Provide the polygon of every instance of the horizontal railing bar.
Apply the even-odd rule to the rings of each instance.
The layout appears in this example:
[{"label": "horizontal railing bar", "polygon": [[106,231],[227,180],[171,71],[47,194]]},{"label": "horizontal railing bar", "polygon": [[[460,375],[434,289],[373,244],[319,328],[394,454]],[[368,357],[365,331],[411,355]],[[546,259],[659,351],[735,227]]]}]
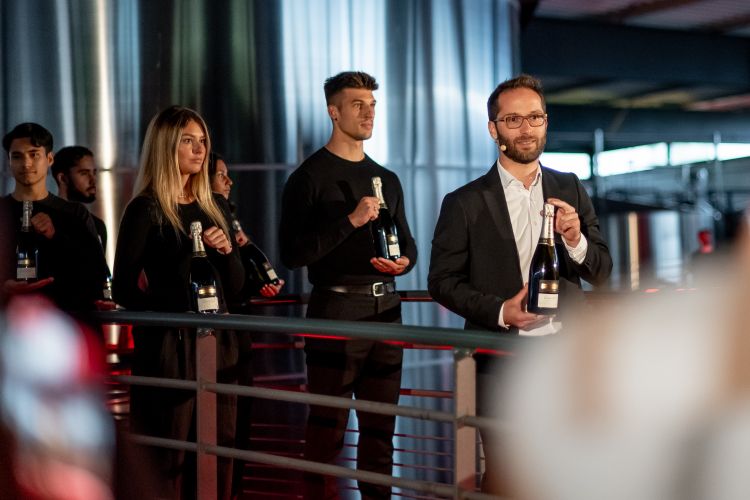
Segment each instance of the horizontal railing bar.
[{"label": "horizontal railing bar", "polygon": [[202,389],[221,394],[232,394],[240,396],[247,396],[281,401],[312,404],[322,406],[355,410],[386,415],[392,415],[427,420],[434,420],[444,422],[454,422],[455,416],[449,412],[404,406],[394,404],[309,393],[296,392],[273,389],[225,384],[207,383],[202,385]]},{"label": "horizontal railing bar", "polygon": [[[232,384],[225,384],[205,383],[201,388],[219,394],[229,394],[296,403],[302,403],[374,413],[451,423],[455,420],[455,416],[449,412],[405,406],[394,404],[324,395],[258,387],[243,386]],[[131,384],[174,389],[197,390],[199,384],[195,381],[166,378],[135,376],[112,377],[115,381]]]},{"label": "horizontal railing bar", "polygon": [[194,442],[190,442],[166,438],[131,433],[128,434],[128,438],[137,444],[171,449],[175,450],[193,452],[197,452],[199,446]]},{"label": "horizontal railing bar", "polygon": [[[376,484],[395,486],[401,488],[448,496],[454,496],[455,489],[451,486],[434,483],[398,478],[388,475],[351,469],[346,467],[324,464],[266,453],[215,446],[205,446],[201,447],[204,452],[218,456],[246,460],[252,462],[278,466],[284,466],[304,471],[360,480]],[[129,438],[137,444],[160,447],[183,451],[195,452],[199,449],[196,443],[178,440],[135,434],[130,434]]]},{"label": "horizontal railing bar", "polygon": [[333,320],[228,314],[222,315],[186,313],[181,313],[124,311],[105,311],[91,313],[91,318],[105,323],[116,322],[129,322],[144,326],[165,326],[195,328],[209,328],[229,330],[244,330],[291,334],[309,333],[339,336],[350,338],[363,338],[380,341],[396,339],[403,342],[427,345],[450,345],[456,347],[473,349],[477,348],[515,352],[533,338],[514,335],[504,335],[496,332],[475,330],[467,330],[382,323]]},{"label": "horizontal railing bar", "polygon": [[195,380],[188,380],[168,378],[152,377],[129,375],[110,376],[109,379],[126,384],[146,386],[162,388],[180,389],[197,391],[198,385]]},{"label": "horizontal railing bar", "polygon": [[380,485],[391,486],[438,495],[456,498],[456,488],[452,486],[436,483],[406,479],[362,470],[357,470],[335,465],[314,462],[286,457],[281,457],[266,453],[235,449],[217,446],[206,446],[205,451],[214,455],[287,467],[308,472],[352,479]]}]

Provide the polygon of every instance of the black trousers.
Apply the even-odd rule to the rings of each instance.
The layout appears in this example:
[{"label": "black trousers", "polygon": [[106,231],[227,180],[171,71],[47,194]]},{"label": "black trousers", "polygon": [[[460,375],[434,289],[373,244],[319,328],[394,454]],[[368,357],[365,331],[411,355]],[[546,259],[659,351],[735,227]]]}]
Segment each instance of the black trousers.
[{"label": "black trousers", "polygon": [[[309,392],[396,404],[399,398],[403,352],[400,347],[369,340],[340,340],[308,338],[305,347]],[[400,297],[395,293],[380,297],[312,290],[306,317],[394,323],[401,323]],[[391,475],[393,462],[393,435],[395,427],[395,416],[379,415],[359,411],[359,438],[357,448],[357,469]],[[348,410],[311,405],[306,432],[305,459],[332,464],[343,448],[345,432],[349,414]],[[339,497],[336,478],[308,473],[305,477],[305,498],[319,500]],[[362,499],[391,499],[391,488],[358,482]]]},{"label": "black trousers", "polygon": [[[131,428],[136,433],[181,440],[195,440],[196,430],[195,392],[138,386],[131,386]],[[151,327],[134,328],[135,349],[132,374],[190,380],[196,380],[195,355],[195,330]],[[196,467],[195,454],[155,447],[145,449],[156,466],[154,473],[157,491],[155,497],[173,499],[196,499]],[[217,382],[222,383],[237,383],[237,334],[232,331],[217,331]],[[217,439],[219,446],[235,447],[236,405],[236,396],[226,395],[217,395]],[[217,475],[219,499],[229,499],[231,492],[233,460],[219,457]]]}]

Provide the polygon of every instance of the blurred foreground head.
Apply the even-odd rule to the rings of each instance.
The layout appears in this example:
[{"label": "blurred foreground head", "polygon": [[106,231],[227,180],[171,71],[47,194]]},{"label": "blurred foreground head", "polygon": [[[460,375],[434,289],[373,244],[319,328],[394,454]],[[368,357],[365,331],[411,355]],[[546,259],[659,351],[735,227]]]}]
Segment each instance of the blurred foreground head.
[{"label": "blurred foreground head", "polygon": [[113,425],[104,405],[102,371],[103,356],[96,341],[69,318],[58,311],[42,297],[23,296],[14,299],[8,306],[5,324],[0,334],[0,425],[4,439],[2,446],[10,465],[3,470],[5,484],[17,489],[17,498],[102,500],[112,498],[109,486],[114,438]]},{"label": "blurred foreground head", "polygon": [[563,335],[537,342],[521,354],[507,375],[501,413],[507,416],[510,430],[496,446],[505,456],[510,469],[494,472],[512,480],[515,498],[541,500],[621,500],[750,499],[750,475],[746,471],[750,458],[750,264],[750,243],[746,227],[731,258],[713,264],[714,282],[721,287],[706,287],[694,292],[661,291],[655,294],[641,294],[596,308],[595,312],[580,314],[578,324],[567,324]]}]

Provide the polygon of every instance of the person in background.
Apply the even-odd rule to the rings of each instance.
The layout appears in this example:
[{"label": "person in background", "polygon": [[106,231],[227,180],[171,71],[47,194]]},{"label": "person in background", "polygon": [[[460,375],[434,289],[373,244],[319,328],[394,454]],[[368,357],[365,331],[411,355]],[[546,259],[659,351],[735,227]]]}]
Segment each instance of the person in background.
[{"label": "person in background", "polygon": [[[541,83],[531,76],[522,75],[499,84],[488,99],[488,132],[498,148],[498,158],[485,175],[445,196],[434,234],[428,281],[429,292],[438,303],[466,319],[466,329],[482,329],[517,335],[545,335],[557,332],[562,323],[553,322],[551,318],[526,312],[525,305],[530,264],[540,236],[542,221],[541,211],[545,201],[556,206],[554,225],[556,250],[559,260],[559,320],[584,300],[581,279],[597,285],[607,280],[612,268],[612,260],[607,246],[599,230],[598,220],[589,197],[575,174],[559,172],[542,166],[539,159],[546,143],[547,115]],[[494,397],[496,359],[486,355],[477,355],[477,413],[483,416],[491,416]],[[501,494],[503,489],[497,476],[497,458],[491,449],[485,447],[487,470],[483,483],[483,491]],[[482,430],[483,442],[491,441],[488,431]]]},{"label": "person in background", "polygon": [[[92,310],[103,297],[103,285],[109,273],[104,256],[91,215],[83,205],[65,200],[50,193],[46,186],[48,171],[54,160],[52,135],[48,130],[36,123],[22,123],[3,137],[3,146],[9,157],[11,172],[15,180],[14,191],[2,199],[13,220],[16,236],[21,229],[22,201],[34,202],[31,223],[39,255],[38,280],[32,283],[6,279],[5,290],[9,294],[37,291],[49,297],[59,307],[68,312]],[[14,249],[16,245],[15,238],[7,243]]]},{"label": "person in background", "polygon": [[[96,201],[97,187],[96,183],[97,169],[92,151],[82,146],[68,146],[59,150],[55,156],[52,166],[52,174],[57,184],[60,197],[67,200],[81,203],[86,205]],[[91,215],[102,246],[106,250],[107,238],[107,229],[104,221],[92,213]]]},{"label": "person in background", "polygon": [[[157,114],[150,122],[144,140],[134,197],[127,205],[120,225],[115,259],[113,290],[115,302],[129,310],[144,311],[186,312],[193,308],[189,277],[193,246],[189,230],[192,221],[201,221],[207,256],[217,271],[226,302],[230,302],[242,291],[245,273],[236,243],[229,228],[229,214],[225,199],[211,192],[207,167],[210,141],[206,124],[198,113],[188,108],[173,106]],[[195,439],[195,391],[166,390],[136,386],[132,388],[131,407],[132,430],[139,433],[182,440]],[[133,374],[140,375],[195,380],[195,332],[184,328],[138,327],[133,332],[135,344]],[[158,456],[160,486],[155,495],[161,498],[196,498],[195,454],[154,448]],[[237,339],[233,331],[217,331],[217,380],[221,383],[236,383]],[[233,446],[236,414],[236,396],[217,395],[217,425],[219,446]],[[231,495],[232,460],[220,458],[218,462],[218,498],[225,499]],[[226,304],[220,304],[220,309],[226,312]],[[143,288],[142,273],[147,285]]]},{"label": "person in background", "polygon": [[[258,314],[257,311],[248,311],[244,306],[251,296],[259,294],[268,298],[277,296],[285,282],[281,279],[278,285],[260,283],[256,275],[252,270],[253,265],[247,252],[251,240],[241,228],[238,231],[233,222],[232,229],[245,265],[246,272],[244,289],[240,296],[244,304],[237,306],[237,313]],[[212,191],[224,197],[230,206],[232,217],[236,220],[236,207],[229,199],[233,182],[229,176],[226,163],[220,154],[211,151],[209,155],[208,168]],[[256,332],[241,332],[238,336],[237,382],[241,385],[253,386],[254,382],[253,357],[254,351],[252,343]],[[250,440],[250,433],[253,398],[245,398],[238,399],[237,408],[237,419],[236,442],[238,448],[246,447]],[[235,490],[241,484],[244,471],[244,462],[238,462],[235,467],[234,476]]]},{"label": "person in background", "polygon": [[[409,272],[416,263],[417,250],[406,219],[401,184],[396,174],[382,167],[364,153],[363,142],[372,136],[376,102],[372,92],[379,87],[374,77],[362,72],[343,72],[326,80],[324,89],[332,130],[328,143],[309,157],[291,174],[284,188],[280,228],[281,259],[288,268],[307,266],[309,280],[313,285],[306,317],[391,323],[401,323],[401,303],[393,277]],[[386,343],[361,339],[339,340],[307,338],[305,348],[309,392],[396,404],[399,398],[403,349]],[[359,431],[357,469],[392,475],[395,417],[358,412]],[[342,449],[349,410],[311,405],[306,432],[305,459],[326,463],[333,463]],[[372,180],[376,175],[382,179],[383,194],[397,227],[401,256],[395,261],[376,257],[370,223],[379,216],[379,199],[373,195]],[[306,479],[306,498],[325,499],[337,497],[338,491],[335,477],[307,474]],[[362,499],[391,499],[391,488],[358,481]]]},{"label": "person in background", "polygon": [[[232,217],[236,221],[236,208],[229,198],[233,182],[229,176],[226,163],[221,155],[212,151],[209,155],[208,168],[212,191],[223,196],[227,201],[231,209]],[[254,276],[249,271],[249,265],[245,265],[248,272],[246,278],[245,293],[241,294],[248,299],[251,295],[258,294],[269,298],[278,295],[285,282],[281,279],[278,285],[258,283]],[[243,262],[247,262],[249,258],[243,250],[252,242],[240,225],[239,231],[233,226],[234,235],[243,257]]]}]

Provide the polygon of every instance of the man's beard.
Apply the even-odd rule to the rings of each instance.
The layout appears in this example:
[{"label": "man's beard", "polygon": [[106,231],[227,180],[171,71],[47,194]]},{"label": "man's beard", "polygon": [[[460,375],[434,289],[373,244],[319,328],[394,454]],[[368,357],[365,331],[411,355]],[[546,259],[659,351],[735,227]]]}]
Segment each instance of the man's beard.
[{"label": "man's beard", "polygon": [[77,190],[70,190],[68,194],[69,201],[73,201],[82,203],[86,204],[93,203],[96,199],[96,194],[87,195]]},{"label": "man's beard", "polygon": [[[522,151],[517,148],[512,140],[502,136],[498,132],[499,144],[505,144],[506,149],[503,153],[510,159],[518,163],[525,164],[531,163],[537,160],[542,153],[546,144],[546,134],[537,139],[537,147],[530,151]],[[525,137],[518,137],[517,140],[525,139]]]}]

